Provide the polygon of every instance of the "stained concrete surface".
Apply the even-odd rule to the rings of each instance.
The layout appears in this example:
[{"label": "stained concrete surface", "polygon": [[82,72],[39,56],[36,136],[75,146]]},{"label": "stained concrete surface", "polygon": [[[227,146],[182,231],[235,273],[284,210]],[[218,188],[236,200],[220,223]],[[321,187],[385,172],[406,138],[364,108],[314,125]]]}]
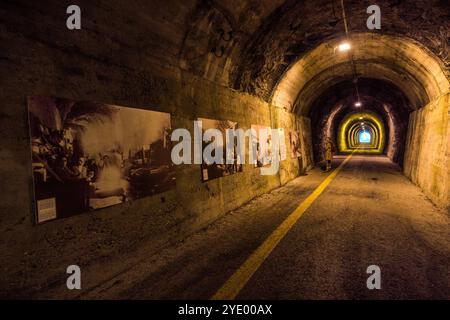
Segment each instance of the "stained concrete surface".
[{"label": "stained concrete surface", "polygon": [[[283,162],[278,176],[262,176],[251,165],[241,173],[205,183],[200,182],[198,165],[178,167],[176,189],[156,196],[37,226],[33,226],[30,151],[26,96],[47,95],[79,100],[87,100],[170,113],[173,128],[192,128],[192,121],[199,117],[235,121],[244,129],[256,124],[299,131],[302,147],[303,170],[313,163],[311,128],[321,127],[305,112],[295,114],[271,101],[276,86],[290,68],[317,48],[328,48],[327,44],[337,41],[343,29],[343,19],[329,20],[338,8],[330,1],[267,0],[263,1],[165,1],[150,0],[129,2],[111,1],[79,1],[83,14],[82,30],[68,31],[65,24],[67,2],[54,0],[35,1],[3,1],[0,7],[0,38],[5,44],[0,57],[2,97],[0,116],[0,210],[1,242],[0,297],[10,298],[43,296],[45,291],[49,296],[70,297],[79,293],[62,290],[61,295],[52,294],[65,282],[67,264],[79,264],[83,271],[83,288],[93,288],[137,265],[163,247],[197,231],[257,196],[261,195],[291,180],[300,171],[297,159],[289,158]],[[449,28],[447,2],[422,0],[407,2],[378,1],[383,13],[383,32],[377,32],[385,42],[373,43],[376,35],[366,30],[366,3],[354,0],[345,2],[352,34],[360,39],[364,50],[372,43],[370,54],[361,53],[361,70],[370,71],[366,79],[384,79],[390,69],[389,82],[404,89],[423,87],[414,106],[421,107],[430,100],[429,105],[410,117],[410,138],[406,142],[405,173],[439,205],[448,207],[448,134],[448,99],[443,96],[436,101],[426,92],[438,92],[436,86],[448,85],[449,47],[446,40]],[[311,61],[308,75],[320,82],[312,82],[299,92],[291,92],[307,111],[314,106],[304,103],[331,89],[324,85],[348,80],[341,71],[351,70],[350,65],[319,55]],[[275,226],[314,183],[310,176],[297,182],[300,187],[281,203],[287,207],[263,214],[264,209],[249,213],[255,220],[247,220],[241,209],[236,213],[243,222],[239,225],[242,230],[248,230],[249,221],[255,221],[253,238],[249,235],[249,252]],[[386,105],[393,103],[392,113],[403,105],[396,97],[401,92],[389,93],[374,86],[385,98]],[[232,240],[224,249],[213,233],[209,241],[217,247],[217,252],[231,252]],[[223,41],[221,31],[235,30],[232,41]],[[443,70],[430,69],[429,51]],[[385,59],[394,44],[390,38],[395,36],[398,50]],[[373,101],[378,96],[363,90],[361,82],[361,92]],[[411,41],[417,44],[417,54],[411,56]],[[402,121],[393,121],[396,130],[403,125]],[[319,73],[326,64],[331,72]],[[236,247],[245,253],[237,237]],[[214,51],[223,46],[223,55]],[[368,59],[377,62],[372,69]],[[257,217],[265,217],[264,225]],[[322,103],[320,110],[328,110]],[[406,117],[407,112],[397,111]]]},{"label": "stained concrete surface", "polygon": [[[365,156],[354,156],[278,245],[238,295],[237,299],[326,299],[335,298],[352,299],[389,298],[393,299],[432,298],[450,298],[450,217],[448,212],[434,206],[417,187],[401,174],[400,168],[385,157]],[[193,235],[182,242],[149,256],[103,283],[95,287],[83,282],[83,289],[77,298],[88,299],[94,298],[171,299],[210,298],[249,255],[312,191],[327,176],[315,168],[305,176],[299,177],[284,186],[253,200],[245,205],[221,218],[208,228]],[[374,263],[381,268],[381,290],[367,290],[366,285],[366,268]],[[62,286],[42,293],[42,296],[69,296]],[[341,162],[343,158],[337,158],[334,167]]]}]

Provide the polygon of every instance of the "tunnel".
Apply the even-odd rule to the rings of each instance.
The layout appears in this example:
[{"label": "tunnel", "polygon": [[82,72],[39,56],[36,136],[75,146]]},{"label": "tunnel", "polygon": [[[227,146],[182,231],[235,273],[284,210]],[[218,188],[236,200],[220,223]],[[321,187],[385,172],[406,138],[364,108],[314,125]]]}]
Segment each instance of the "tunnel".
[{"label": "tunnel", "polygon": [[[11,0],[0,3],[1,76],[0,139],[1,229],[0,253],[4,258],[0,280],[0,299],[123,299],[180,300],[437,299],[449,299],[448,271],[450,264],[450,7],[448,1],[432,0],[397,1],[317,0],[210,0],[56,1]],[[369,281],[371,271],[381,274],[381,284]]]},{"label": "tunnel", "polygon": [[[381,143],[377,148],[395,162],[403,165],[409,114],[418,106],[425,105],[439,97],[446,88],[427,89],[436,90],[435,96],[424,88],[425,84],[417,81],[424,65],[417,63],[408,70],[404,69],[400,61],[389,61],[389,55],[398,60],[398,55],[407,58],[409,54],[414,61],[427,61],[426,52],[410,43],[410,47],[401,40],[388,37],[376,39],[374,35],[357,34],[352,36],[352,45],[356,46],[353,54],[354,64],[357,71],[358,97],[355,92],[352,65],[341,63],[346,54],[336,54],[337,42],[323,43],[309,54],[313,57],[320,56],[322,60],[308,61],[309,55],[297,63],[288,70],[276,89],[273,98],[273,103],[281,105],[311,119],[311,125],[313,133],[314,154],[319,161],[324,137],[331,136],[340,147],[340,151],[348,151],[350,137],[343,137],[349,133],[340,133],[343,124],[335,124],[350,112],[367,110],[378,114],[379,120],[372,120],[367,123],[369,130],[375,130],[373,137]],[[371,41],[389,43],[389,51],[375,54],[369,51],[377,50]],[[439,84],[439,80],[435,79],[432,71],[427,75],[432,77],[427,83]],[[305,69],[312,73],[305,76]],[[384,149],[384,139],[386,139],[386,149]],[[406,49],[408,53],[404,52],[400,47]],[[432,65],[424,62],[428,68]],[[309,71],[310,64],[314,66]],[[395,79],[400,76],[401,80]]]},{"label": "tunnel", "polygon": [[338,129],[338,149],[340,153],[353,152],[362,153],[383,154],[385,147],[385,140],[386,132],[382,120],[377,115],[366,112],[358,112],[347,115],[341,122]]}]

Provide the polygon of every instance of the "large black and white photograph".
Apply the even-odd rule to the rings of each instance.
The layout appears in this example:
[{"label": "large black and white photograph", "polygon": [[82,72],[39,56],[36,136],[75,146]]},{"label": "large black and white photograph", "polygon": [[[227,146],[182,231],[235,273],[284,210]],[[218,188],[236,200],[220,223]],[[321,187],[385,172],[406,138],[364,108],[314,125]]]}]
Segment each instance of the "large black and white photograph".
[{"label": "large black and white photograph", "polygon": [[28,100],[28,107],[32,154],[32,165],[37,223],[58,218],[65,217],[113,205],[167,191],[175,186],[175,172],[170,156],[171,148],[170,137],[171,123],[170,114],[166,113],[124,107],[88,101],[75,101],[53,97],[31,96]]},{"label": "large black and white photograph", "polygon": [[217,148],[222,148],[223,159],[222,163],[216,163],[208,164],[203,160],[201,167],[201,177],[203,182],[206,181],[234,174],[243,171],[243,164],[237,164],[237,138],[234,138],[233,148],[234,146],[234,158],[231,164],[226,162],[226,129],[237,129],[239,125],[235,122],[226,120],[218,120],[202,118],[197,119],[202,122],[202,127],[203,135],[207,129],[218,129],[222,134],[222,141],[217,141],[203,142],[202,150],[211,143],[215,143]]}]

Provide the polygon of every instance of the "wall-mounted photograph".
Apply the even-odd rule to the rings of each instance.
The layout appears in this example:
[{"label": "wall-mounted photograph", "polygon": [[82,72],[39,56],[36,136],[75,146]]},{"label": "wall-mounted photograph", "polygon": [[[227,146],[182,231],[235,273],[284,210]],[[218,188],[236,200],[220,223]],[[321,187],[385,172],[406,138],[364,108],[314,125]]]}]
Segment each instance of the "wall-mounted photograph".
[{"label": "wall-mounted photograph", "polygon": [[289,133],[289,141],[291,153],[291,158],[296,158],[301,157],[301,145],[299,136],[299,132],[296,130],[290,130]]},{"label": "wall-mounted photograph", "polygon": [[204,160],[201,166],[201,177],[203,182],[206,181],[222,177],[231,175],[243,171],[243,164],[237,164],[237,138],[234,138],[234,156],[232,164],[227,164],[226,157],[226,129],[237,129],[238,125],[237,122],[230,121],[226,120],[218,120],[202,118],[197,119],[202,122],[202,130],[204,135],[206,130],[211,129],[216,129],[221,132],[223,137],[222,141],[217,141],[203,142],[202,151],[211,143],[216,143],[217,147],[222,148],[223,164],[215,163],[210,164],[206,164]]},{"label": "wall-mounted photograph", "polygon": [[76,101],[52,97],[32,96],[28,98],[28,108],[32,155],[32,165],[36,214],[37,223],[78,214],[163,192],[175,187],[176,180],[174,167],[170,158],[171,148],[170,137],[171,123],[170,114],[87,101]]},{"label": "wall-mounted photograph", "polygon": [[251,125],[251,129],[254,130],[255,138],[254,136],[256,147],[256,158],[254,165],[256,167],[261,167],[269,165],[272,161],[272,138],[271,129],[269,126],[257,125]]},{"label": "wall-mounted photograph", "polygon": [[278,128],[279,146],[279,153],[280,159],[278,160],[282,161],[287,159],[287,153],[286,142],[285,129],[283,128]]}]

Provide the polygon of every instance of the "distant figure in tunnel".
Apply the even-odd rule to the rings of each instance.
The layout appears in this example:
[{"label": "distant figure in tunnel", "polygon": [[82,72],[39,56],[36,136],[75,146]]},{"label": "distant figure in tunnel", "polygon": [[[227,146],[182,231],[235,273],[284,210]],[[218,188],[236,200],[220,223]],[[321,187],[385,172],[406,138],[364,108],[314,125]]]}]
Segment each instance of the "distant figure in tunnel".
[{"label": "distant figure in tunnel", "polygon": [[333,156],[334,149],[335,149],[332,141],[330,137],[327,137],[325,144],[324,156],[325,156],[326,163],[326,167],[325,172],[327,172],[331,170],[331,164]]}]

